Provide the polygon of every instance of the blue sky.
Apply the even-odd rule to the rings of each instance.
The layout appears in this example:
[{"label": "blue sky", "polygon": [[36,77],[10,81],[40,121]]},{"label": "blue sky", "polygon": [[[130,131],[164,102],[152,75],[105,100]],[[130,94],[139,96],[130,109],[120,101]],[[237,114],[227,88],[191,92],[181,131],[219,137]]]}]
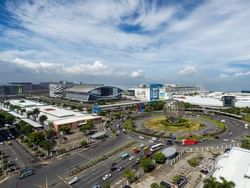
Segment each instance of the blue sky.
[{"label": "blue sky", "polygon": [[250,26],[249,22],[250,14],[250,0],[244,0],[101,0],[85,0],[81,1],[75,0],[1,0],[0,5],[0,62],[1,66],[0,73],[0,79],[2,83],[12,81],[56,81],[61,80],[80,81],[88,83],[99,83],[112,84],[120,86],[131,86],[141,83],[176,83],[182,85],[190,85],[201,86],[208,89],[233,91],[244,89],[250,89]]}]

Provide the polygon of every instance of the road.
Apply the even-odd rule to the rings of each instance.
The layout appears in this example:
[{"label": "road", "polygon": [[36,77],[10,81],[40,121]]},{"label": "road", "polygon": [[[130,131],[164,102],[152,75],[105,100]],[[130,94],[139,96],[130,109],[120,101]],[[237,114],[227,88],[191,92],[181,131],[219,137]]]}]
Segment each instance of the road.
[{"label": "road", "polygon": [[[12,178],[8,181],[0,185],[0,187],[6,188],[21,187],[19,188],[27,187],[31,187],[35,185],[45,185],[46,178],[50,187],[60,188],[67,187],[58,177],[58,175],[64,177],[68,177],[68,172],[74,168],[78,165],[81,165],[102,155],[122,145],[131,140],[135,140],[146,143],[152,138],[144,136],[145,137],[144,141],[139,139],[140,134],[132,132],[127,134],[120,133],[118,136],[111,140],[108,140],[93,148],[89,148],[88,150],[76,150],[70,153],[70,155],[65,156],[63,159],[54,161],[53,163],[46,166],[38,169],[35,175],[26,178],[22,180],[17,180],[14,178]],[[106,173],[110,173],[110,166],[113,162],[117,163],[117,166],[131,167],[135,164],[135,160],[129,161],[128,159],[122,160],[118,154],[98,164],[93,167],[86,170],[79,175],[80,181],[76,183],[73,187],[89,188],[95,184],[103,184],[102,178]],[[244,128],[244,123],[238,120],[229,117],[216,115],[212,117],[219,120],[224,119],[229,129],[222,134],[217,138],[219,139],[207,140],[195,146],[199,147],[210,146],[214,146],[223,143],[223,140],[229,139],[229,141],[239,139],[243,135],[250,134],[250,130]],[[116,172],[111,172],[112,176],[107,182],[115,182],[118,178],[122,176],[122,172],[114,171]],[[122,133],[122,126],[118,128]],[[184,146],[176,146],[180,149]],[[114,126],[115,125],[119,122],[115,122]],[[233,134],[229,134],[230,131]]]},{"label": "road", "polygon": [[[110,168],[112,163],[113,163],[117,164],[114,166],[118,167],[122,166],[128,169],[135,168],[136,170],[139,166],[138,162],[137,164],[136,162],[136,158],[140,158],[138,153],[135,159],[130,160],[127,158],[128,159],[121,159],[120,153],[111,157],[107,160],[100,163],[78,175],[79,179],[81,180],[72,186],[75,188],[90,188],[94,185],[98,184],[102,186],[104,182],[113,182],[123,175],[124,168],[122,171],[114,170],[116,171],[111,172]],[[55,186],[57,188],[64,188],[68,187],[62,181]],[[101,179],[103,176],[109,173],[112,175],[111,178],[105,181]]]},{"label": "road", "polygon": [[46,166],[42,168],[38,168],[36,173],[35,174],[31,176],[21,180],[16,180],[15,176],[13,177],[6,182],[0,185],[0,187],[6,188],[21,187],[19,188],[27,187],[31,187],[31,185],[41,185],[45,184],[47,178],[48,183],[50,187],[56,187],[59,182],[61,181],[58,177],[58,175],[63,177],[67,177],[69,175],[69,171],[70,171],[76,167],[76,166],[81,165],[102,155],[129,142],[130,141],[128,136],[122,134],[111,140],[108,140],[97,146],[93,148],[90,148],[86,150],[78,150],[78,152],[74,151],[70,155],[66,155],[63,159],[53,161],[53,163]]},{"label": "road", "polygon": [[17,135],[15,131],[6,127],[2,127],[0,130],[0,142],[2,143],[0,147],[0,148],[8,157],[7,159],[12,161],[14,164],[20,168],[23,168],[27,166],[35,165],[36,162],[38,162],[38,160],[37,158],[33,156],[20,145],[15,139],[16,135]]}]

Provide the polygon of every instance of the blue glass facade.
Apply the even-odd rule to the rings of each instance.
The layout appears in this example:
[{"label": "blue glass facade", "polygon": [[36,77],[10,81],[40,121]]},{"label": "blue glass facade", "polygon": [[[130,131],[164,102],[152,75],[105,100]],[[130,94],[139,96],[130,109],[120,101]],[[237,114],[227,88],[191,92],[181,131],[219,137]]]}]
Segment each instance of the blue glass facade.
[{"label": "blue glass facade", "polygon": [[150,84],[150,101],[159,100],[160,96],[159,94],[160,92],[160,88],[164,87],[163,86],[162,84]]}]

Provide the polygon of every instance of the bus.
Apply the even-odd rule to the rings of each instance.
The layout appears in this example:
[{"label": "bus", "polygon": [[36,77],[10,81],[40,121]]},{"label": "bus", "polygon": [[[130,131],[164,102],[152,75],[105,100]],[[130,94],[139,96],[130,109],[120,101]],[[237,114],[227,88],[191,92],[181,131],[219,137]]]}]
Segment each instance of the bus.
[{"label": "bus", "polygon": [[150,146],[150,151],[153,152],[154,152],[162,148],[163,146],[163,144],[161,143],[160,143]]},{"label": "bus", "polygon": [[34,174],[34,170],[31,168],[27,168],[22,170],[21,169],[18,179],[22,179],[26,177],[30,176]]}]

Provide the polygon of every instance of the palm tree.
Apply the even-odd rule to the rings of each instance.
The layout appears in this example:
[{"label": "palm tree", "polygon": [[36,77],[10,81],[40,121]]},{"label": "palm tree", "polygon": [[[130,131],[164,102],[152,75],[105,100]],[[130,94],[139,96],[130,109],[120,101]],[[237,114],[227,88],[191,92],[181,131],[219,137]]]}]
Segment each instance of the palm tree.
[{"label": "palm tree", "polygon": [[204,180],[204,184],[203,188],[218,188],[218,182],[217,182],[215,177],[211,176],[211,177]]},{"label": "palm tree", "polygon": [[40,112],[41,111],[37,108],[36,107],[33,111],[33,113],[37,118],[38,116]]},{"label": "palm tree", "polygon": [[31,118],[29,117],[33,115],[33,112],[31,111],[29,111],[25,114],[27,114],[27,118]]},{"label": "palm tree", "polygon": [[36,107],[33,111],[33,115],[35,122],[36,120],[36,119],[38,116],[40,112],[41,111],[37,108]]},{"label": "palm tree", "polygon": [[21,109],[21,114],[22,116],[25,111],[26,113],[26,109]]},{"label": "palm tree", "polygon": [[8,101],[6,102],[4,102],[4,107],[8,108],[10,104],[10,102]]},{"label": "palm tree", "polygon": [[44,121],[45,121],[49,118],[45,115],[41,115],[39,118],[39,122],[40,121],[42,125],[44,125]]},{"label": "palm tree", "polygon": [[220,181],[221,180],[219,183],[216,179],[216,178],[211,176],[210,178],[204,180],[204,184],[203,188],[233,188],[235,187],[235,183],[231,181],[227,181],[224,177],[220,177]]},{"label": "palm tree", "polygon": [[234,188],[235,187],[235,183],[231,181],[227,181],[224,177],[220,177],[220,178],[222,182],[220,183],[218,184],[220,184],[219,187],[222,188]]},{"label": "palm tree", "polygon": [[21,107],[19,106],[15,106],[15,108],[18,114],[21,110]]}]

